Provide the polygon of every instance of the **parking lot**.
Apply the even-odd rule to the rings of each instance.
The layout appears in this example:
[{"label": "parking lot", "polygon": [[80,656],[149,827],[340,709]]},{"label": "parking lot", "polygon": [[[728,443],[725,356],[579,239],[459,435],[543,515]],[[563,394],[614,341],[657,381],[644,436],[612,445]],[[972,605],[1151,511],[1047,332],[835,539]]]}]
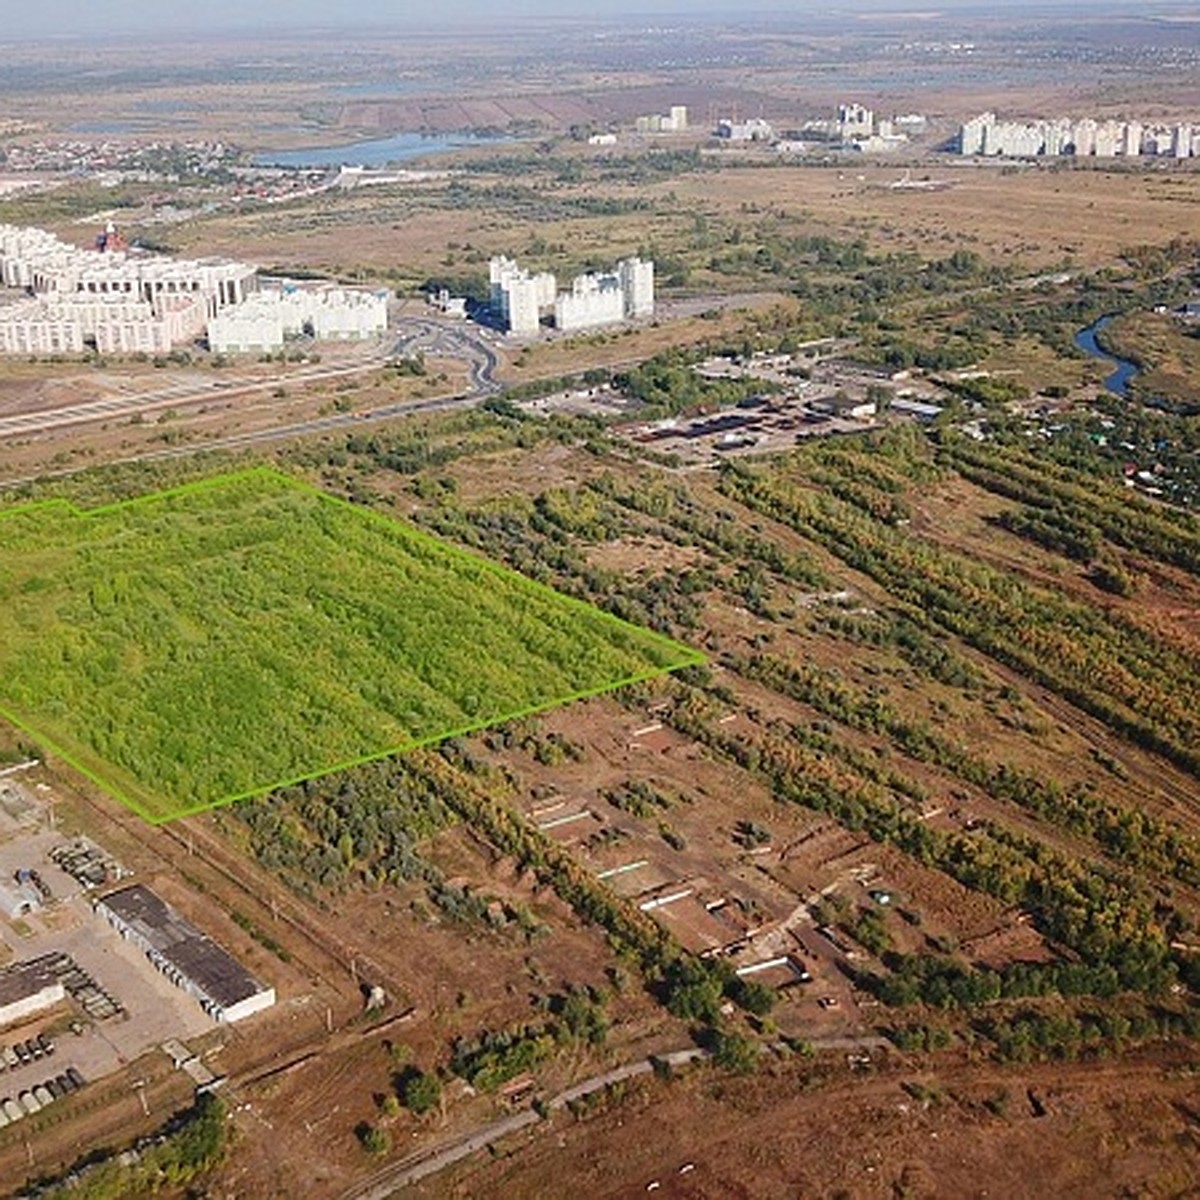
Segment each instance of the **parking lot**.
[{"label": "parking lot", "polygon": [[[124,939],[92,910],[92,892],[50,859],[50,851],[71,841],[58,832],[32,823],[27,817],[20,822],[6,821],[0,831],[0,883],[12,887],[21,873],[36,872],[41,892],[40,906],[15,917],[0,914],[0,967],[48,955],[68,994],[68,1001],[19,1024],[0,1029],[0,1112],[6,1097],[14,1097],[74,1067],[88,1081],[104,1077],[169,1039],[187,1040],[213,1028],[213,1023],[197,1004],[160,974],[138,949]],[[11,1066],[3,1049],[36,1038],[40,1032],[54,1042],[54,1053]]]}]

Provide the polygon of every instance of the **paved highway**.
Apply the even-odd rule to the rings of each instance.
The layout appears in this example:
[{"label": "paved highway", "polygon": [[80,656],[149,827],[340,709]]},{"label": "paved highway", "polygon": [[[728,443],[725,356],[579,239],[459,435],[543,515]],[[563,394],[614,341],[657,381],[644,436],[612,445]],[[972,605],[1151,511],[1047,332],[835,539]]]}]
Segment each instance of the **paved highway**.
[{"label": "paved highway", "polygon": [[[141,394],[112,395],[85,403],[0,418],[0,438],[38,435],[51,430],[149,413],[177,406],[270,391],[287,384],[307,383],[356,375],[380,368],[391,360],[421,353],[433,356],[459,358],[467,361],[471,397],[477,400],[503,390],[495,378],[500,356],[483,336],[466,327],[450,326],[425,318],[400,318],[394,333],[361,358],[349,363],[307,365],[265,378],[227,375],[198,384],[177,384]],[[279,437],[314,431],[298,426],[279,430]],[[396,415],[395,409],[379,410],[379,416]],[[343,414],[350,422],[357,418],[352,414]]]}]

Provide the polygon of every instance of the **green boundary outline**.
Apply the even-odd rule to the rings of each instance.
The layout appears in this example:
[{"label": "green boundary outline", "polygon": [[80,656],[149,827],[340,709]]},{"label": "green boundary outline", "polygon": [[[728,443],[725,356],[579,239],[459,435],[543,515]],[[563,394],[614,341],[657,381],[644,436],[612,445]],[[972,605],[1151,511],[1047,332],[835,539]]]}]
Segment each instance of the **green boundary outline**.
[{"label": "green boundary outline", "polygon": [[215,800],[194,805],[156,817],[99,772],[88,767],[1,702],[1,716],[57,756],[152,827],[222,807],[501,724],[591,698],[707,661],[706,655],[667,636],[635,624],[475,552],[449,543],[400,519],[354,504],[274,468],[258,466],[218,475],[84,510],[62,498],[32,501],[0,509],[0,521],[28,511],[52,509],[65,510],[77,519],[86,519],[125,508],[213,490],[244,479],[258,478],[316,497],[320,502],[345,507],[359,519],[395,529],[444,553],[519,581],[549,596],[562,606],[602,617],[606,622],[654,639],[678,652],[680,661],[504,714],[493,716],[451,730],[408,740],[398,745]]}]

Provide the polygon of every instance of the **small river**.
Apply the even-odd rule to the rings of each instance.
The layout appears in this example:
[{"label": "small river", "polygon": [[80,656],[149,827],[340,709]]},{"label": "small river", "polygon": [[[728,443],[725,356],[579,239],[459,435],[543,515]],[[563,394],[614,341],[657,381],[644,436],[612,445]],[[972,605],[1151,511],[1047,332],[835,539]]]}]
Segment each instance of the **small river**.
[{"label": "small river", "polygon": [[1076,334],[1074,340],[1075,345],[1086,353],[1116,365],[1116,369],[1104,381],[1105,390],[1125,399],[1128,394],[1128,385],[1139,370],[1137,364],[1106,351],[1097,340],[1097,335],[1112,319],[1112,315],[1105,315]]}]

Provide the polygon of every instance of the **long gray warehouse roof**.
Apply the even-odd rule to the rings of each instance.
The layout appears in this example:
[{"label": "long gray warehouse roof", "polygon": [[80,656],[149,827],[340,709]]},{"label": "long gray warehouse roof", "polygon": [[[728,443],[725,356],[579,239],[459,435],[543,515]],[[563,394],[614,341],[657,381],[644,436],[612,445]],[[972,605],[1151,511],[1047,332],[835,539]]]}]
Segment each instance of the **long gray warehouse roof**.
[{"label": "long gray warehouse roof", "polygon": [[50,956],[42,956],[35,959],[16,963],[0,971],[0,1008],[25,1000],[52,986],[59,980],[49,967]]},{"label": "long gray warehouse roof", "polygon": [[206,995],[224,1009],[265,991],[264,986],[224,949],[193,926],[169,905],[143,884],[135,884],[106,895],[100,903],[141,937],[168,963],[174,967]]}]

